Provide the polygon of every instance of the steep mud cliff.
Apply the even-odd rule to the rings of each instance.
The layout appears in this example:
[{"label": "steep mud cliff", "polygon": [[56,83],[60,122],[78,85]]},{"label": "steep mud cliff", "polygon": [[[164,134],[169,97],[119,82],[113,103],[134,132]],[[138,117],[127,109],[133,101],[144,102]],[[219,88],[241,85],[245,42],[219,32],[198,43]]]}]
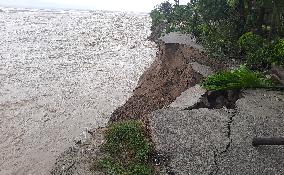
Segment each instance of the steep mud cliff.
[{"label": "steep mud cliff", "polygon": [[214,61],[210,59],[196,48],[188,45],[173,43],[168,43],[160,42],[156,60],[154,62],[150,67],[141,77],[138,84],[133,93],[133,94],[124,105],[116,109],[111,116],[110,122],[126,119],[143,119],[148,114],[169,104],[175,100],[182,92],[200,82],[203,76],[206,76],[212,72],[211,68],[207,67],[210,65],[213,69],[218,69],[223,66],[220,62]]}]

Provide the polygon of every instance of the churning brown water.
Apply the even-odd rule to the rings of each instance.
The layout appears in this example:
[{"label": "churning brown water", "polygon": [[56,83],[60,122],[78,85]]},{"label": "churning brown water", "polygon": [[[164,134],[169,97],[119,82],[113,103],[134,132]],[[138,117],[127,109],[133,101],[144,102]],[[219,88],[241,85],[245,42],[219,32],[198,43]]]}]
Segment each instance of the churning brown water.
[{"label": "churning brown water", "polygon": [[72,145],[76,138],[84,136],[83,131],[87,129],[105,125],[112,111],[117,107],[123,104],[130,95],[137,83],[139,77],[152,62],[155,56],[156,49],[155,45],[146,39],[150,32],[149,30],[151,23],[149,16],[145,14],[114,12],[66,11],[23,10],[7,9],[0,10],[0,17],[0,175],[20,174],[49,174],[50,169],[57,156],[66,148]]}]

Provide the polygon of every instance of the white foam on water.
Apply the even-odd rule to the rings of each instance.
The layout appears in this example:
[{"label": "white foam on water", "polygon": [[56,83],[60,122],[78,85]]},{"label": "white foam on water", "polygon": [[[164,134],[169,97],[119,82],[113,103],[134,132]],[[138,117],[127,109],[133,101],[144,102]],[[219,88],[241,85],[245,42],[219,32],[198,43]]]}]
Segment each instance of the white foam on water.
[{"label": "white foam on water", "polygon": [[37,175],[48,174],[51,167],[60,153],[73,144],[73,140],[79,136],[87,128],[95,128],[106,124],[112,111],[117,107],[123,104],[131,95],[141,74],[152,62],[155,56],[156,48],[155,44],[146,40],[149,34],[151,22],[149,16],[131,13],[121,13],[96,11],[92,12],[27,9],[1,8],[5,12],[0,12],[0,132],[0,174],[33,174]]}]

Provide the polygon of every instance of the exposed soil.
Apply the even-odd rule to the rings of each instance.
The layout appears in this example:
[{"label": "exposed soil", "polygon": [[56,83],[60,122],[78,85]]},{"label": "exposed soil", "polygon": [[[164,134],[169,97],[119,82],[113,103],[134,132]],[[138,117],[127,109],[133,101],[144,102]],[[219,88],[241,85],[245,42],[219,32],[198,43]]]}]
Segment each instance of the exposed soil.
[{"label": "exposed soil", "polygon": [[[218,61],[210,59],[197,49],[188,45],[159,42],[159,50],[156,59],[149,68],[140,78],[137,86],[132,95],[125,104],[114,111],[111,116],[110,123],[127,119],[141,119],[145,121],[148,128],[149,124],[146,116],[151,113],[151,112],[169,105],[183,92],[189,88],[194,86],[202,80],[203,76],[207,76],[207,72],[212,72],[211,69],[216,70],[226,67]],[[99,147],[90,145],[87,149],[93,150],[86,154],[79,153],[86,150],[85,146],[81,146],[68,150],[58,157],[57,161],[53,169],[53,174],[87,174],[92,172],[86,165],[92,166],[100,154]],[[161,160],[157,159],[165,159],[152,154],[152,163],[158,165]],[[214,92],[210,96],[214,100]],[[95,172],[95,174],[100,174],[100,172]],[[96,136],[92,139],[96,140]],[[78,145],[82,145],[81,141]],[[151,138],[150,131],[149,133],[148,133]],[[86,141],[82,144],[85,145]],[[80,162],[86,162],[83,164]]]},{"label": "exposed soil", "polygon": [[148,114],[155,110],[162,108],[168,105],[176,99],[182,92],[200,82],[203,76],[195,70],[192,67],[190,63],[194,62],[198,62],[205,65],[209,65],[217,70],[223,65],[213,61],[196,49],[187,45],[160,43],[159,50],[156,59],[149,69],[143,74],[139,81],[138,85],[134,91],[132,97],[130,97],[124,105],[116,109],[112,114],[110,121],[111,122],[127,119],[143,119]]}]

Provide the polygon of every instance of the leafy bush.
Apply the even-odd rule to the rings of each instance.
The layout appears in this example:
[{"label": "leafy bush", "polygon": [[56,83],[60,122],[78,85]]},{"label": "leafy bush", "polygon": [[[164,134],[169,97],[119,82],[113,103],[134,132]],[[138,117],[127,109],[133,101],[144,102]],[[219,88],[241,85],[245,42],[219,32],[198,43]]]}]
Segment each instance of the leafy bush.
[{"label": "leafy bush", "polygon": [[240,48],[247,52],[251,52],[250,53],[259,49],[263,47],[264,45],[264,39],[258,35],[257,35],[252,32],[248,32],[244,34],[239,38],[238,42],[240,47]]},{"label": "leafy bush", "polygon": [[269,59],[269,63],[278,65],[283,66],[284,66],[284,39],[281,39],[279,40],[274,44],[272,50],[271,48],[271,52],[270,56],[271,56]]},{"label": "leafy bush", "polygon": [[[162,36],[167,33],[179,31],[183,33],[195,33],[193,29],[194,28],[195,29],[198,23],[196,19],[197,15],[194,16],[194,13],[193,6],[185,5],[178,5],[177,1],[176,4],[172,4],[168,1],[166,1],[155,7],[155,9],[151,11],[150,16],[152,20],[152,24],[151,28],[152,32],[159,32],[158,37]],[[155,31],[158,29],[160,31]]]},{"label": "leafy bush", "polygon": [[275,42],[269,42],[264,39],[260,36],[252,33],[253,32],[248,32],[241,36],[238,42],[241,49],[243,49],[245,52],[246,63],[250,68],[258,70],[262,70],[270,67],[271,64],[282,65],[283,67],[284,63],[284,41],[283,39],[279,39]]},{"label": "leafy bush", "polygon": [[262,88],[271,87],[273,84],[273,82],[265,77],[263,74],[249,70],[247,67],[243,66],[239,67],[241,68],[235,70],[229,71],[222,71],[211,76],[205,79],[205,80],[202,84],[202,86],[206,88],[208,90],[221,90],[238,89],[245,88],[243,89],[254,88]]},{"label": "leafy bush", "polygon": [[152,20],[152,25],[151,29],[152,31],[155,30],[155,26],[156,27],[160,24],[166,20],[165,17],[165,15],[161,13],[158,9],[155,9],[151,11],[150,16]]},{"label": "leafy bush", "polygon": [[111,125],[108,129],[106,136],[106,142],[103,146],[104,150],[109,154],[109,156],[100,161],[101,168],[109,174],[114,175],[149,175],[153,174],[153,169],[148,162],[149,156],[152,150],[152,148],[146,137],[146,135],[142,123],[137,121],[125,121],[121,122]]},{"label": "leafy bush", "polygon": [[228,4],[226,0],[221,0],[217,3],[209,0],[199,0],[195,1],[191,1],[186,5],[171,4],[167,1],[162,3],[153,10],[150,14],[152,21],[152,32],[162,23],[168,24],[164,28],[160,30],[160,36],[166,33],[178,31],[182,33],[189,33],[195,36],[199,43],[201,43],[211,56],[222,58],[225,56],[233,57],[237,55],[237,47],[236,42],[239,37],[239,35],[235,33],[237,26],[234,21],[231,17],[234,12]]},{"label": "leafy bush", "polygon": [[[192,0],[186,5],[172,4],[167,1],[155,8],[151,13],[151,15],[153,22],[152,31],[160,23],[166,23],[165,27],[160,30],[162,34],[174,31],[179,31],[183,33],[188,33],[192,34],[197,38],[198,42],[202,44],[210,56],[224,59],[225,58],[240,58],[244,55],[240,55],[238,48],[238,41],[239,37],[243,36],[239,41],[245,52],[254,50],[256,51],[264,46],[263,38],[272,43],[275,37],[284,37],[283,17],[284,17],[284,0],[270,1],[259,1],[259,2],[232,0],[220,0],[216,1],[208,0]],[[260,58],[261,53],[266,53],[266,48],[263,50],[258,52],[255,56],[253,52],[249,52],[250,59],[249,63],[253,63],[254,60],[259,61],[261,60],[260,64],[266,61]],[[278,64],[280,57],[273,57],[273,59],[266,59],[267,66],[272,61]],[[245,33],[249,31],[253,31],[259,34],[259,37],[251,32]],[[256,67],[261,67],[257,62],[255,62]]]},{"label": "leafy bush", "polygon": [[240,37],[238,41],[239,47],[245,52],[245,56],[246,62],[249,67],[253,69],[260,70],[267,68],[269,64],[268,60],[269,60],[270,55],[269,50],[270,50],[269,45],[270,44],[261,37],[262,36],[257,35],[252,32],[247,32]]},{"label": "leafy bush", "polygon": [[270,54],[270,49],[267,45],[266,47],[261,48],[257,50],[247,53],[246,57],[246,62],[248,66],[252,69],[257,70],[264,70],[270,67],[270,65],[269,60],[271,55]]}]

